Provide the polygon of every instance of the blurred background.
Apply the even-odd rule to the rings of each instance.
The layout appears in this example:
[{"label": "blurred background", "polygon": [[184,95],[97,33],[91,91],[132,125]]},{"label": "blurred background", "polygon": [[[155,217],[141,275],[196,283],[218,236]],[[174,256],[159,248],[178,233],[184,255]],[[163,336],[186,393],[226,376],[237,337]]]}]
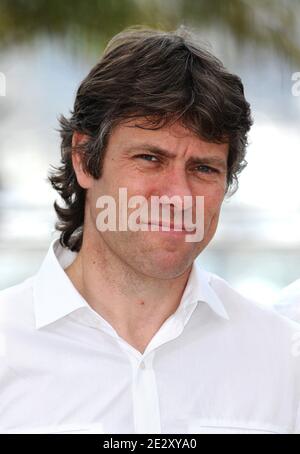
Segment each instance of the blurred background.
[{"label": "blurred background", "polygon": [[248,166],[241,176],[239,191],[224,203],[218,232],[208,249],[197,259],[203,267],[220,275],[245,295],[271,306],[279,289],[300,277],[300,121],[300,97],[292,95],[292,75],[300,70],[300,2],[296,0],[93,0],[86,1],[66,0],[0,0],[0,71],[6,78],[6,95],[0,98],[0,289],[17,283],[36,272],[54,235],[55,216],[52,206],[56,196],[47,182],[48,166],[58,164],[60,155],[60,143],[57,118],[60,113],[67,115],[72,106],[78,85],[99,58],[108,40],[126,26],[141,24],[171,31],[181,24],[190,26],[204,44],[223,61],[228,69],[240,75],[244,83],[246,96],[252,107],[255,123],[251,132],[248,153]]}]

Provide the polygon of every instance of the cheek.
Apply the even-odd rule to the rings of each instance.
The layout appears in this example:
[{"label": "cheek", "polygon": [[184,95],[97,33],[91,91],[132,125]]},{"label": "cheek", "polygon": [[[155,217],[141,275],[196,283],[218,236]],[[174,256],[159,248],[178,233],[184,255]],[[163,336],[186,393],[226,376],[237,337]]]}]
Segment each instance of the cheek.
[{"label": "cheek", "polygon": [[225,193],[225,190],[222,188],[219,189],[211,192],[204,195],[204,210],[206,215],[211,216],[218,214],[221,208]]},{"label": "cheek", "polygon": [[142,195],[146,197],[146,195],[149,189],[149,181],[142,175],[136,172],[134,172],[132,168],[125,165],[122,169],[117,169],[111,170],[111,174],[114,177],[106,177],[104,184],[110,194],[118,195],[119,188],[124,188],[127,190],[128,198],[132,195]]},{"label": "cheek", "polygon": [[107,196],[111,196],[115,199],[115,194],[111,191],[110,185],[107,185],[104,179],[100,178],[99,180],[94,180],[94,183],[92,187],[87,191],[86,198],[86,203],[90,213],[91,217],[95,223],[96,218],[100,211],[100,210],[97,206],[97,201],[100,197]]}]

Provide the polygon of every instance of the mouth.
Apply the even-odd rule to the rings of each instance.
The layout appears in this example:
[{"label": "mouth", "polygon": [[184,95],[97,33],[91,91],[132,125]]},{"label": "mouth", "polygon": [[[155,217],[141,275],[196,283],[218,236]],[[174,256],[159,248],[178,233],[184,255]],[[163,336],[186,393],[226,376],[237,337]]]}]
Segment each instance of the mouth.
[{"label": "mouth", "polygon": [[159,228],[157,230],[157,228],[153,231],[161,231],[167,233],[182,234],[186,234],[191,233],[195,231],[195,227],[191,227],[185,228],[184,226],[175,224],[173,223],[164,223],[160,221],[158,222],[148,222],[148,227],[155,226]]}]

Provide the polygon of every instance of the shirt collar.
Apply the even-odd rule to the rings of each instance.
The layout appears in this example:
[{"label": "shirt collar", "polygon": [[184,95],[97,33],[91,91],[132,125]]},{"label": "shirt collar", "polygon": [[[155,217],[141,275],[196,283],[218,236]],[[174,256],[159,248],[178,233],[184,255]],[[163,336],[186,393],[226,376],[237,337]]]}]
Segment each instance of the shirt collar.
[{"label": "shirt collar", "polygon": [[182,298],[181,305],[185,306],[192,303],[197,302],[201,302],[206,303],[215,314],[227,320],[229,320],[228,314],[221,300],[217,294],[214,290],[211,285],[211,274],[205,271],[200,267],[200,266],[196,259],[193,264],[189,278],[184,292]]},{"label": "shirt collar", "polygon": [[52,241],[45,258],[35,278],[33,288],[34,309],[35,313],[36,327],[38,329],[51,323],[61,318],[82,307],[89,306],[85,300],[76,289],[63,270],[70,265],[76,257],[77,253],[61,246],[58,239]]},{"label": "shirt collar", "polygon": [[[38,329],[58,320],[79,309],[84,307],[92,310],[86,301],[75,288],[65,272],[64,269],[72,263],[77,254],[61,246],[58,239],[54,239],[51,244],[47,254],[34,280],[33,293],[36,328]],[[176,311],[176,316],[184,314],[187,307],[191,304],[202,302],[207,303],[214,313],[223,318],[229,320],[228,315],[222,302],[211,286],[210,283],[210,274],[202,270],[197,262],[194,260],[190,275],[179,306]]]}]

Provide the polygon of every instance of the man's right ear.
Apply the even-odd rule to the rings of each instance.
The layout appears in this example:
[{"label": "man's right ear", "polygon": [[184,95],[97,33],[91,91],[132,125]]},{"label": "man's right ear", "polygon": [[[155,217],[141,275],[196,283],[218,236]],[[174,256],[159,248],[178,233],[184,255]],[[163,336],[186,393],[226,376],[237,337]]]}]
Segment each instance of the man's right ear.
[{"label": "man's right ear", "polygon": [[82,162],[82,155],[79,150],[75,149],[80,145],[82,145],[89,140],[89,136],[75,131],[72,137],[72,162],[74,170],[76,175],[77,181],[80,186],[85,189],[89,189],[92,185],[94,179],[91,175],[87,174],[84,170],[84,166]]}]

